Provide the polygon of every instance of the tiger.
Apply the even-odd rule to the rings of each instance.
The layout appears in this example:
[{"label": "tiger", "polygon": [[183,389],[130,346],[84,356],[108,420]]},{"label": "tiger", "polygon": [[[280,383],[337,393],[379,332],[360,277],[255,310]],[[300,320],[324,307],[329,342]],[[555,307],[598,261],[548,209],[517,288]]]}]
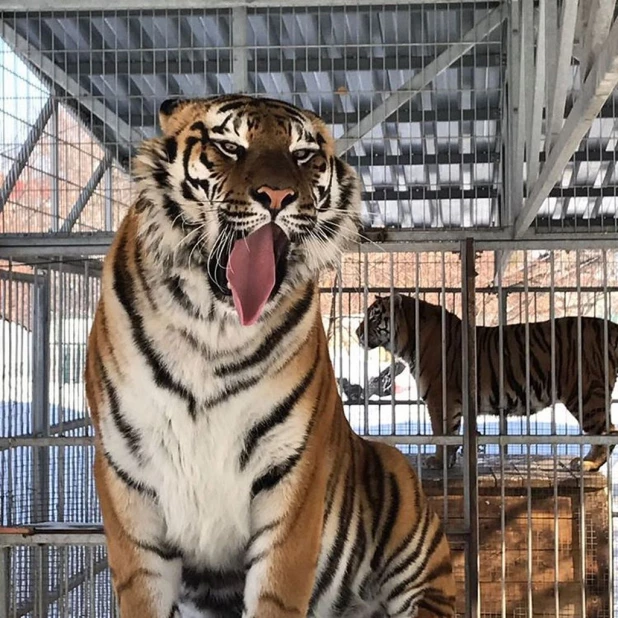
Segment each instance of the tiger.
[{"label": "tiger", "polygon": [[94,478],[101,508],[111,576],[121,618],[215,617],[219,618],[368,617],[453,617],[456,595],[449,541],[407,458],[395,448],[354,434],[343,412],[320,313],[318,280],[320,273],[336,264],[359,231],[360,191],[356,172],[335,153],[334,139],[319,116],[280,100],[240,95],[207,98],[166,100],[159,108],[160,134],[140,145],[132,167],[137,194],[115,236],[103,265],[102,290],[88,342],[86,375],[87,397],[95,431]]},{"label": "tiger", "polygon": [[[500,408],[500,329],[503,337],[503,410],[505,415],[518,416],[535,413],[560,401],[579,422],[578,351],[581,342],[582,429],[586,434],[599,435],[615,432],[615,427],[607,421],[606,392],[612,393],[618,368],[618,324],[608,320],[607,381],[605,375],[604,319],[569,316],[555,319],[555,385],[552,380],[552,321],[544,321],[489,327],[476,327],[476,342],[477,414],[497,415]],[[462,321],[458,316],[440,306],[400,294],[394,294],[392,298],[376,296],[355,332],[360,344],[367,349],[383,347],[408,364],[417,381],[420,398],[426,403],[434,435],[450,435],[459,433],[462,415]],[[607,462],[608,452],[606,445],[595,444],[582,459],[576,457],[569,463],[572,470],[597,471]],[[430,468],[444,469],[444,446],[437,446],[436,454],[426,458],[425,465]],[[446,465],[451,468],[456,461],[457,446],[447,446]],[[526,344],[527,336],[529,343],[529,389],[527,389]],[[391,326],[391,302],[393,306],[394,330]],[[578,321],[581,320],[581,340],[578,334]],[[443,370],[442,352],[446,360]]]}]

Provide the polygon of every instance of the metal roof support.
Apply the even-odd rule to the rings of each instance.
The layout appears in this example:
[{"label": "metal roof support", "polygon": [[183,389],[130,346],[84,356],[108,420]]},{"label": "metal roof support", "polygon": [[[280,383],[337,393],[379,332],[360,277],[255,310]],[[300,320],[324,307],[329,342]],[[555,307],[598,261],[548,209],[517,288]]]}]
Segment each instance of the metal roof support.
[{"label": "metal roof support", "polygon": [[88,202],[107,171],[111,167],[113,159],[110,153],[106,153],[104,158],[101,160],[81,192],[66,218],[62,223],[59,230],[60,233],[66,233],[70,232],[82,213]]},{"label": "metal roof support", "polygon": [[37,119],[30,130],[15,159],[5,178],[4,182],[0,188],[0,212],[2,212],[17,182],[21,173],[25,167],[51,116],[54,110],[55,102],[51,96],[42,109]]},{"label": "metal roof support", "polygon": [[[139,143],[145,138],[139,131],[130,127],[100,101],[93,97],[72,78],[51,60],[33,46],[5,21],[0,18],[0,35],[15,52],[34,66],[58,88],[77,101],[94,116],[98,118],[113,133],[129,152],[132,144]],[[18,10],[24,10],[23,4]]]},{"label": "metal roof support", "polygon": [[[572,74],[571,61],[578,10],[578,0],[564,0],[560,20],[558,43],[555,71],[549,74],[550,82],[548,88],[545,150],[549,153],[562,127],[567,92],[572,82]],[[556,28],[556,24],[548,22],[548,29]]]},{"label": "metal roof support", "polygon": [[233,60],[232,65],[234,86],[236,93],[248,93],[249,88],[248,75],[248,61],[247,38],[248,21],[247,16],[247,9],[244,5],[232,8],[232,32]]},{"label": "metal roof support", "polygon": [[559,178],[566,165],[603,105],[612,92],[618,82],[618,19],[612,26],[603,48],[592,67],[577,99],[557,138],[538,179],[531,191],[525,205],[515,223],[514,236],[521,237],[531,224],[539,211],[542,204]]},{"label": "metal roof support", "polygon": [[[68,76],[91,75],[103,76],[134,75],[138,65],[141,74],[194,74],[201,75],[209,73],[233,73],[233,62],[226,58],[212,59],[199,59],[176,57],[153,61],[143,57],[141,50],[126,50],[111,57],[104,55],[78,59],[68,58],[65,66]],[[278,57],[258,58],[248,61],[248,74],[265,73],[288,73],[297,71],[310,72],[397,70],[418,70],[423,68],[423,57],[395,51],[391,56],[365,58],[347,54],[339,58],[315,58],[309,57],[290,59]],[[497,67],[504,65],[502,55],[493,51],[475,56],[467,56],[461,59],[461,66],[466,68]]]},{"label": "metal roof support", "polygon": [[[290,8],[298,7],[304,9],[308,7],[326,6],[330,8],[349,6],[354,7],[376,5],[375,0],[310,0],[251,0],[210,0],[206,3],[202,0],[117,0],[113,5],[113,11],[130,10],[148,10],[163,9],[167,10],[188,9],[221,9],[238,7],[263,8],[275,9],[279,7]],[[103,0],[3,0],[3,10],[16,11],[57,10],[61,11],[76,10],[111,10],[110,3]],[[428,0],[389,0],[388,5],[424,5]],[[483,7],[500,4],[506,0],[466,0],[466,3],[477,3]],[[462,0],[440,0],[440,4],[450,4],[461,5]]]},{"label": "metal roof support", "polygon": [[[614,174],[616,166],[616,160],[608,161],[606,172],[604,173],[601,185],[603,187],[607,186],[611,180]],[[596,197],[594,205],[590,213],[590,218],[595,219],[599,214],[601,210],[604,196],[600,195]]]},{"label": "metal roof support", "polygon": [[470,30],[462,37],[460,42],[452,43],[447,49],[411,78],[398,90],[392,94],[357,124],[346,131],[336,142],[336,150],[338,155],[344,154],[360,139],[404,105],[452,64],[495,30],[503,22],[504,14],[501,5],[488,13]]},{"label": "metal roof support", "polygon": [[540,2],[538,9],[538,23],[536,47],[534,82],[532,87],[531,108],[526,117],[527,129],[526,133],[527,167],[526,182],[528,186],[532,186],[538,177],[540,148],[545,91],[546,67],[546,21],[545,2]]},{"label": "metal roof support", "polygon": [[580,61],[580,75],[583,82],[602,47],[602,45],[608,34],[612,21],[616,0],[587,0],[586,5],[588,9],[588,20],[583,39],[583,49]]}]

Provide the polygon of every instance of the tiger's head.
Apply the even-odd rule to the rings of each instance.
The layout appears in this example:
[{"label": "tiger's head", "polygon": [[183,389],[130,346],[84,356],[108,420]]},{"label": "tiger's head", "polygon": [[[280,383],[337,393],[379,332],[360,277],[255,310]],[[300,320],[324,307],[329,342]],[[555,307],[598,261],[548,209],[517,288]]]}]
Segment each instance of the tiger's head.
[{"label": "tiger's head", "polygon": [[[391,345],[391,297],[382,297],[376,296],[374,302],[367,308],[365,320],[362,321],[355,332],[361,346],[369,350],[381,346],[389,350]],[[401,311],[402,297],[398,294],[393,295],[393,314],[395,325],[393,340],[396,345],[397,331],[397,320],[398,312]]]},{"label": "tiger's head", "polygon": [[235,306],[243,324],[251,324],[258,320],[265,306],[276,306],[276,300],[296,287],[316,278],[321,270],[336,263],[348,242],[356,236],[360,207],[358,179],[352,168],[335,155],[334,140],[322,120],[314,114],[281,101],[240,95],[227,95],[207,99],[167,100],[160,107],[161,137],[145,142],[136,158],[134,169],[141,193],[136,207],[143,212],[143,237],[162,262],[201,266],[216,299],[225,307]]}]

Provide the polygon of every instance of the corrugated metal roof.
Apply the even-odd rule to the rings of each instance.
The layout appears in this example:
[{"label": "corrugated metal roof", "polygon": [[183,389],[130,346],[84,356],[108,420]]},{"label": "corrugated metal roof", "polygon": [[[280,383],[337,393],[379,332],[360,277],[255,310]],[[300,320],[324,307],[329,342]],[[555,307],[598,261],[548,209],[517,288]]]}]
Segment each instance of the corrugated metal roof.
[{"label": "corrugated metal roof", "polygon": [[[376,226],[435,228],[500,226],[504,195],[502,163],[504,146],[506,29],[499,27],[441,73],[424,89],[359,140],[346,155],[363,179],[366,224]],[[137,138],[152,136],[157,130],[156,112],[160,103],[169,96],[200,96],[231,92],[236,89],[233,10],[218,10],[33,13],[3,15],[5,25],[27,44],[30,66],[46,64],[43,73],[54,82],[65,102],[78,110],[93,132],[125,164]],[[364,118],[441,53],[456,46],[495,3],[485,4],[335,7],[246,9],[246,46],[241,50],[247,66],[246,92],[275,96],[316,111],[330,124],[336,138]],[[593,125],[577,157],[567,166],[561,186],[555,188],[538,215],[547,218],[615,216],[615,127],[614,100],[609,101]],[[102,105],[93,115],[92,101]]]}]

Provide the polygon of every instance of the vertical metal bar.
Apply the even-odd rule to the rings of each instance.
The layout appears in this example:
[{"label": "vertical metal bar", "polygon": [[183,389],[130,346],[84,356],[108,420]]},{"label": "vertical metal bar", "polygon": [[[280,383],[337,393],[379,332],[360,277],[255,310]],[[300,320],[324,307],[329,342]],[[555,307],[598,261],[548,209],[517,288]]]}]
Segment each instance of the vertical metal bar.
[{"label": "vertical metal bar", "polygon": [[478,478],[477,461],[478,455],[476,410],[477,398],[476,356],[475,265],[475,253],[474,240],[469,238],[461,242],[463,324],[462,333],[462,359],[464,384],[468,385],[467,397],[463,397],[464,447],[464,524],[468,532],[468,540],[466,562],[466,617],[471,618],[480,617],[479,594],[479,550],[478,527]]},{"label": "vertical metal bar", "polygon": [[232,29],[233,51],[233,70],[234,86],[237,93],[248,93],[248,60],[247,37],[247,9],[244,5],[232,8]]},{"label": "vertical metal bar", "polygon": [[104,205],[105,231],[113,231],[113,167],[111,166],[106,169],[104,181],[105,182]]},{"label": "vertical metal bar", "polygon": [[10,579],[10,548],[4,548],[0,550],[0,616],[9,616],[11,580]]},{"label": "vertical metal bar", "polygon": [[[555,251],[552,250],[550,254],[550,343],[551,365],[551,398],[552,402],[551,425],[551,434],[555,436],[557,432],[556,415],[557,387],[556,380],[556,348],[555,309]],[[558,450],[556,445],[552,445],[553,458],[554,498],[554,603],[555,615],[559,617],[560,603],[560,557],[559,553],[560,541],[559,501],[558,482]]]},{"label": "vertical metal bar", "polygon": [[59,187],[60,183],[59,174],[59,146],[58,139],[59,135],[58,114],[58,103],[54,98],[53,110],[50,123],[51,135],[51,181],[52,185],[51,206],[51,232],[58,232],[60,224],[60,204]]},{"label": "vertical metal bar", "polygon": [[[609,430],[611,426],[611,400],[612,394],[609,389],[609,317],[611,309],[611,304],[608,289],[608,277],[607,250],[601,250],[603,277],[603,291],[604,359],[605,393],[606,429]],[[608,559],[608,590],[609,600],[608,607],[610,616],[614,616],[614,587],[615,583],[614,576],[614,542],[613,491],[613,481],[612,474],[613,468],[612,453],[608,447],[607,478],[607,498],[608,520],[608,545],[610,549]]]},{"label": "vertical metal bar", "polygon": [[[32,355],[33,360],[32,375],[32,430],[34,435],[40,437],[49,436],[49,360],[50,338],[50,296],[49,271],[40,270],[36,272],[33,288]],[[46,521],[49,517],[49,476],[50,464],[48,446],[33,447],[32,487],[33,521]],[[39,589],[40,593],[37,617],[43,618],[47,617],[48,570],[49,564],[47,548],[41,548],[35,552],[34,584],[33,591]]]}]

